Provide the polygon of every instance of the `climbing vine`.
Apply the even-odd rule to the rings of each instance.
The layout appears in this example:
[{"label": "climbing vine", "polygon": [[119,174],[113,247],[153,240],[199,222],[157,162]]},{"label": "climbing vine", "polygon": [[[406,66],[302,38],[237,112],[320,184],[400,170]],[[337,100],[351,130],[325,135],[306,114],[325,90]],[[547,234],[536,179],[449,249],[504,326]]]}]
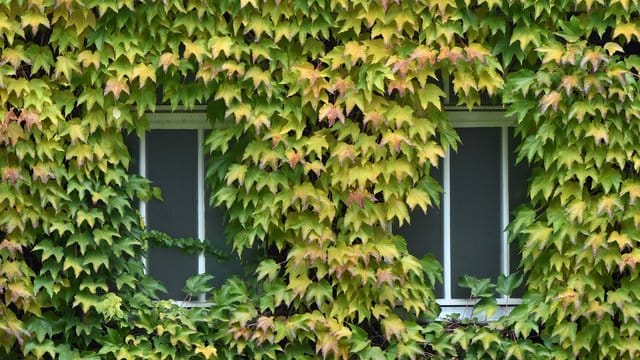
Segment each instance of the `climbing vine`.
[{"label": "climbing vine", "polygon": [[[462,1],[225,0],[217,1],[21,0],[0,2],[0,100],[3,104],[0,136],[0,352],[30,358],[344,358],[634,358],[639,348],[640,290],[636,267],[638,262],[639,132],[638,78],[639,4],[634,1]],[[485,95],[505,104],[523,141],[517,153],[534,170],[529,186],[529,203],[518,210],[510,234],[521,246],[527,291],[522,304],[500,321],[439,319],[433,289],[442,272],[434,257],[414,258],[395,229],[409,221],[409,211],[433,209],[442,190],[430,173],[448,149],[457,150],[459,138],[449,122],[444,105],[449,80],[459,105],[472,109]],[[190,279],[185,288],[189,296],[208,294],[210,308],[186,308],[156,298],[162,286],[144,274],[142,259],[149,245],[175,246],[187,251],[221,254],[190,239],[175,239],[147,230],[134,205],[160,195],[146,179],[131,174],[124,134],[146,131],[145,114],[161,103],[189,110],[199,103],[211,106],[212,130],[205,144],[213,159],[206,174],[214,205],[227,209],[227,236],[240,256],[249,248],[260,248],[265,255],[255,270],[256,282],[231,279],[219,289],[211,289],[207,275]],[[474,314],[495,312],[493,285],[464,278],[479,306]],[[501,277],[495,290],[506,297],[516,285],[515,277]]]}]

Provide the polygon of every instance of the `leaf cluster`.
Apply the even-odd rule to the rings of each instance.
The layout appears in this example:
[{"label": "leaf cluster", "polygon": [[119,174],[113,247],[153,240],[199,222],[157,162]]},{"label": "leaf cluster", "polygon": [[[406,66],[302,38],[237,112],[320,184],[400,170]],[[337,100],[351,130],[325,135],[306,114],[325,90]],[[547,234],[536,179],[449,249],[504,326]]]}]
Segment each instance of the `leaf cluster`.
[{"label": "leaf cluster", "polygon": [[[639,4],[633,1],[464,1],[226,0],[214,1],[21,0],[0,2],[0,278],[0,351],[29,358],[231,358],[235,357],[310,358],[618,358],[637,356],[640,312],[638,229],[640,187],[638,78]],[[528,293],[509,317],[489,325],[475,321],[439,321],[433,288],[442,271],[434,257],[417,260],[394,230],[410,221],[410,210],[430,211],[443,191],[430,174],[450,148],[456,150],[459,139],[449,122],[444,104],[448,99],[472,109],[485,96],[500,96],[516,120],[516,133],[524,140],[517,153],[533,167],[528,203],[517,213],[509,231],[521,246]],[[227,209],[227,234],[239,256],[249,247],[264,252],[250,287],[234,278],[218,289],[210,289],[208,275],[191,279],[185,288],[190,295],[211,294],[209,308],[183,308],[166,301],[152,302],[163,287],[145,275],[141,260],[149,244],[178,247],[188,251],[220,253],[192,239],[173,239],[156,232],[145,232],[135,204],[157,195],[146,179],[131,174],[123,133],[146,130],[144,114],[162,103],[187,108],[209,103],[214,130],[205,142],[212,159],[206,174],[214,205]],[[496,309],[492,283],[465,278],[484,315]],[[518,281],[502,276],[496,290],[506,296]]]}]

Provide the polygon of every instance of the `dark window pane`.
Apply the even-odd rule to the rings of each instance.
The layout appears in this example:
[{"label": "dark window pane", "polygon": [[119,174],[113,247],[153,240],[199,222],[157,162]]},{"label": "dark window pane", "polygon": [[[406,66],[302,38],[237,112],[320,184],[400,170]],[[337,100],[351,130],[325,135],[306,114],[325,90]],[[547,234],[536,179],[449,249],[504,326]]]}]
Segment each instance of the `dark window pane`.
[{"label": "dark window pane", "polygon": [[[509,201],[510,221],[514,219],[513,211],[520,205],[528,201],[527,193],[528,181],[530,174],[530,169],[526,160],[516,165],[516,149],[520,142],[520,138],[515,138],[513,128],[509,128],[509,135]],[[514,272],[518,271],[518,267],[521,257],[518,244],[514,242],[510,246],[510,272]],[[512,296],[522,296],[522,287],[515,290]]]},{"label": "dark window pane", "polygon": [[[154,130],[146,134],[147,176],[155,185],[161,188],[164,201],[153,200],[147,204],[147,224],[150,229],[155,229],[176,237],[197,237],[197,132],[193,130]],[[176,249],[150,249],[148,259],[148,266],[149,274],[164,283],[168,290],[167,298],[182,300],[185,296],[181,291],[187,278],[197,274],[197,255],[187,255]]]},{"label": "dark window pane", "polygon": [[137,135],[133,132],[134,133],[128,134],[123,133],[124,142],[128,150],[131,159],[128,170],[129,174],[139,174],[139,139]]},{"label": "dark window pane", "polygon": [[462,142],[458,153],[452,153],[451,162],[451,250],[452,272],[452,298],[465,298],[469,296],[469,290],[457,286],[458,279],[464,275],[471,275],[480,278],[490,277],[495,281],[500,271],[501,258],[500,254],[501,242],[500,191],[500,128],[462,128],[458,130]]},{"label": "dark window pane", "polygon": [[[227,254],[227,260],[221,260],[212,256],[207,256],[206,261],[206,272],[214,276],[213,285],[220,286],[230,277],[235,275],[244,276],[245,271],[245,266],[236,253],[232,249],[232,245],[226,241],[224,229],[224,209],[207,206],[205,214],[206,218],[205,224],[206,230],[206,239],[216,248]],[[245,250],[243,254],[243,259],[245,263],[250,254],[250,250]],[[207,199],[209,198],[209,194],[207,194]]]},{"label": "dark window pane", "polygon": [[[406,224],[398,229],[398,234],[405,238],[409,252],[416,257],[420,258],[427,254],[431,253],[442,265],[443,261],[443,216],[441,207],[443,201],[441,196],[440,203],[440,207],[430,207],[425,215],[420,208],[416,208],[411,214],[411,224]],[[431,176],[442,185],[442,164],[437,168],[432,168]],[[435,288],[436,296],[440,298],[444,296],[442,283],[438,283]]]},{"label": "dark window pane", "polygon": [[[248,263],[255,261],[252,250],[245,250],[242,255],[242,260],[238,257],[237,253],[233,251],[231,243],[226,241],[224,222],[224,207],[213,207],[208,205],[211,194],[210,186],[206,185],[205,201],[206,205],[205,218],[205,225],[206,239],[216,248],[224,252],[228,255],[226,260],[221,260],[212,256],[207,256],[206,261],[206,272],[214,276],[213,284],[217,286],[221,285],[230,277],[236,275],[243,277]],[[205,164],[209,164],[209,158],[207,154]],[[209,136],[209,131],[205,131],[205,138]]]}]

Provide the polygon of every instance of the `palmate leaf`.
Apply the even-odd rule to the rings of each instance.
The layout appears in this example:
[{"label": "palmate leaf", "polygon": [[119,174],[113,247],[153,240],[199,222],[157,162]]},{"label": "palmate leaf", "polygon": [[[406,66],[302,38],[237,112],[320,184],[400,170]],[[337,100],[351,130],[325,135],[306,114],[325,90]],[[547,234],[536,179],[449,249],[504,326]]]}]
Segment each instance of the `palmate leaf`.
[{"label": "palmate leaf", "polygon": [[624,36],[627,43],[629,43],[634,36],[636,40],[640,40],[640,28],[637,23],[633,22],[628,23],[621,23],[617,24],[613,32],[612,38],[616,39],[615,38],[620,36]]},{"label": "palmate leaf", "polygon": [[314,302],[319,308],[325,303],[329,303],[333,298],[333,290],[331,286],[324,278],[321,282],[311,284],[308,288],[306,295],[306,301],[310,302]]},{"label": "palmate leaf", "polygon": [[485,314],[483,316],[487,319],[492,317],[498,309],[497,300],[493,297],[486,297],[488,298],[483,298],[474,305],[473,310],[473,315]]},{"label": "palmate leaf", "polygon": [[274,281],[277,277],[280,270],[280,266],[272,259],[268,259],[260,262],[256,270],[257,280],[259,281],[263,279],[267,279],[270,281]]},{"label": "palmate leaf", "polygon": [[72,254],[69,254],[65,256],[62,268],[63,271],[66,271],[70,269],[73,270],[73,274],[77,280],[84,273],[90,274],[90,269],[84,266],[83,259],[77,257]]},{"label": "palmate leaf", "polygon": [[100,296],[89,293],[80,292],[75,295],[74,300],[72,305],[73,307],[80,306],[83,312],[88,312],[92,308],[97,309],[100,304]]},{"label": "palmate leaf", "polygon": [[[632,284],[619,279],[621,294],[604,295],[624,326],[617,333],[608,312],[596,306],[582,317],[575,341],[553,330],[566,320],[561,310],[551,314],[544,297],[557,291],[557,284],[580,287],[576,291],[608,288],[611,272],[633,273],[638,263],[633,226],[640,224],[630,166],[636,159],[634,76],[636,57],[621,53],[639,40],[635,6],[628,0],[611,2],[583,1],[572,7],[481,1],[473,6],[452,1],[423,3],[385,0],[376,2],[322,1],[160,2],[104,1],[89,5],[67,0],[7,2],[0,23],[5,42],[0,45],[0,95],[9,111],[38,113],[0,129],[0,158],[22,170],[7,174],[0,188],[0,221],[12,241],[30,250],[43,267],[33,284],[42,290],[44,319],[63,319],[65,326],[37,334],[21,348],[0,338],[0,347],[28,352],[15,356],[82,358],[99,347],[110,357],[196,357],[235,356],[283,358],[348,357],[370,358],[435,356],[441,358],[586,357],[590,345],[595,356],[616,358],[637,355],[632,341],[625,351],[623,333],[633,331],[638,311],[633,306]],[[503,99],[518,118],[516,131],[524,140],[520,153],[537,169],[530,188],[533,205],[519,214],[510,236],[523,241],[523,266],[531,271],[530,290],[540,297],[525,300],[528,312],[514,324],[516,338],[501,336],[498,326],[466,323],[452,331],[439,322],[430,322],[424,328],[425,341],[395,304],[422,312],[434,299],[422,275],[435,282],[442,272],[434,258],[419,267],[388,229],[390,223],[409,221],[408,208],[426,210],[442,191],[428,172],[460,141],[442,109],[441,83],[453,76],[457,98],[469,106],[479,99],[479,92],[501,93],[503,73],[497,64],[500,58],[509,66]],[[208,173],[214,200],[227,207],[236,249],[261,241],[260,246],[276,246],[279,260],[260,264],[256,294],[267,293],[263,308],[277,314],[258,313],[247,290],[236,291],[237,281],[222,289],[209,313],[163,307],[162,303],[150,304],[137,286],[143,244],[137,235],[142,225],[134,207],[153,193],[146,182],[127,174],[128,155],[120,137],[121,130],[146,127],[136,116],[155,108],[157,94],[174,108],[204,103],[212,97],[224,100],[206,148],[213,151],[214,164]],[[68,309],[68,300],[80,290],[80,294],[100,293],[115,285],[127,307],[126,317],[118,317],[119,301],[112,296],[98,315],[89,301]],[[253,334],[256,321],[275,315],[277,345]],[[17,249],[3,262],[8,278],[19,278],[14,259],[24,256]],[[126,322],[140,311],[153,314],[145,328]],[[609,44],[591,42],[590,30],[614,36]],[[385,323],[371,322],[356,337],[356,327],[367,321],[370,311]],[[534,347],[527,337],[538,329],[533,317],[544,330]],[[108,320],[107,336],[92,336],[103,321]],[[247,333],[232,334],[229,319]],[[565,183],[576,183],[581,191],[573,193]],[[504,278],[504,293],[515,283]],[[160,325],[169,331],[151,334]],[[213,321],[198,314],[215,314]]]},{"label": "palmate leaf", "polygon": [[520,274],[512,273],[507,276],[500,274],[497,279],[496,288],[497,293],[504,296],[511,296],[514,290],[520,286],[523,282],[523,278]]},{"label": "palmate leaf", "polygon": [[142,88],[148,80],[150,80],[155,83],[156,81],[156,72],[155,68],[149,65],[143,64],[139,64],[134,67],[132,71],[131,80],[138,78],[139,82],[139,87]]},{"label": "palmate leaf", "polygon": [[[93,270],[97,273],[102,265],[105,269],[109,269],[109,262],[110,264],[109,255],[100,250],[96,251],[88,251],[83,258],[83,266],[88,269],[90,265]],[[75,272],[75,267],[74,270]]]},{"label": "palmate leaf", "polygon": [[486,351],[494,344],[500,344],[501,340],[495,332],[489,331],[486,329],[481,329],[478,334],[476,334],[471,342],[473,344],[479,342],[482,344],[482,348]]},{"label": "palmate leaf", "polygon": [[77,60],[66,57],[66,56],[61,55],[56,58],[54,76],[57,78],[64,76],[67,81],[71,81],[73,73],[81,73],[81,70],[77,63]]},{"label": "palmate leaf", "polygon": [[445,93],[437,86],[433,84],[427,84],[422,88],[417,90],[417,93],[420,100],[420,104],[423,109],[427,110],[430,104],[434,105],[437,109],[441,110],[441,99],[445,97]]},{"label": "palmate leaf", "polygon": [[488,298],[493,296],[493,291],[495,287],[495,284],[492,284],[490,278],[479,279],[468,275],[464,275],[459,279],[458,284],[460,287],[469,288],[471,297],[476,298]]},{"label": "palmate leaf", "polygon": [[46,353],[52,358],[56,358],[58,353],[55,345],[53,341],[49,339],[45,341],[41,342],[29,342],[25,345],[24,352],[26,354],[33,354],[37,358],[44,358]]},{"label": "palmate leaf", "polygon": [[393,338],[398,341],[402,340],[404,332],[406,331],[406,327],[404,323],[400,318],[395,315],[391,315],[390,317],[386,318],[381,321],[381,325],[383,330],[384,336],[387,341],[392,341]]},{"label": "palmate leaf", "polygon": [[205,273],[189,277],[186,281],[183,291],[186,294],[190,296],[194,296],[211,292],[214,288],[208,284],[214,279],[214,276],[210,274]]},{"label": "palmate leaf", "polygon": [[426,215],[427,209],[431,204],[431,198],[427,192],[420,189],[413,189],[408,192],[406,199],[406,203],[412,211],[417,205],[421,208]]},{"label": "palmate leaf", "polygon": [[198,354],[202,355],[205,359],[217,358],[217,350],[214,346],[210,345],[197,345],[194,352],[197,356]]},{"label": "palmate leaf", "polygon": [[294,298],[299,296],[303,297],[308,287],[312,282],[308,277],[304,276],[298,276],[300,277],[290,278],[288,283],[287,289],[291,290]]},{"label": "palmate leaf", "polygon": [[57,262],[60,262],[64,256],[64,250],[62,247],[54,245],[50,239],[46,239],[38,243],[33,249],[35,251],[41,251],[41,258],[43,261],[53,256]]}]

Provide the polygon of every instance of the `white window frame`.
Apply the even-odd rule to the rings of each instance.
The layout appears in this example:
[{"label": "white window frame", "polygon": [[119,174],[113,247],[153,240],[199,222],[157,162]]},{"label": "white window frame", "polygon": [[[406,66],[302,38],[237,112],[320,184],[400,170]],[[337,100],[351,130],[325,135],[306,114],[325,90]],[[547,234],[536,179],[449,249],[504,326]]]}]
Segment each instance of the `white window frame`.
[{"label": "white window frame", "polygon": [[[500,158],[500,204],[501,236],[500,256],[501,262],[501,274],[508,276],[510,272],[510,252],[508,239],[509,235],[505,230],[509,222],[509,128],[514,126],[514,117],[506,117],[503,109],[494,107],[483,108],[479,111],[471,111],[458,107],[447,108],[447,114],[451,123],[454,128],[499,128],[501,141]],[[478,299],[461,299],[452,297],[453,280],[452,275],[451,244],[451,179],[450,175],[451,159],[451,149],[446,149],[442,172],[443,202],[442,206],[443,218],[443,297],[436,300],[441,307],[440,318],[457,313],[464,317],[471,317],[473,308]],[[515,305],[522,303],[522,299],[502,296],[496,299],[500,308],[489,320],[495,320],[504,315],[508,314]]]},{"label": "white window frame", "polygon": [[[196,130],[198,143],[197,196],[198,200],[197,209],[198,239],[205,242],[205,212],[206,208],[205,189],[204,132],[212,128],[206,117],[206,106],[197,106],[191,111],[174,111],[168,106],[157,106],[157,112],[146,114],[150,130]],[[498,107],[481,107],[480,110],[468,111],[464,108],[446,106],[447,114],[451,123],[454,128],[501,128],[500,177],[501,197],[500,201],[501,221],[501,228],[505,229],[509,222],[509,138],[508,129],[513,126],[513,118],[505,116],[504,108]],[[442,309],[441,317],[456,313],[468,318],[477,299],[461,299],[452,297],[453,280],[452,275],[451,246],[451,185],[450,178],[451,150],[447,148],[443,162],[443,202],[442,206],[443,216],[443,297],[436,300]],[[508,235],[507,231],[502,231],[501,242],[501,273],[507,276],[510,272],[510,267]],[[509,312],[513,306],[521,303],[521,299],[502,296],[496,300],[501,309],[491,318],[496,318]],[[139,138],[139,174],[145,178],[147,174],[146,143],[146,133]],[[206,261],[204,253],[199,253],[198,258],[198,274],[204,274],[206,270]],[[143,220],[147,215],[146,202],[140,201],[139,210]],[[192,302],[188,306],[207,306],[202,296],[199,302]],[[145,273],[148,269],[147,259],[143,258]]]},{"label": "white window frame", "polygon": [[[197,239],[201,241],[206,241],[206,234],[205,213],[206,209],[205,190],[205,178],[204,133],[210,127],[204,111],[197,112],[165,112],[147,113],[146,116],[149,123],[149,130],[196,130],[197,134]],[[146,178],[147,176],[146,132],[139,137],[139,175]],[[198,270],[196,275],[200,275],[206,273],[206,258],[204,252],[198,253]],[[147,215],[147,203],[143,201],[139,201],[139,212],[145,224]],[[189,306],[206,306],[204,293],[195,301],[190,301]],[[146,256],[142,258],[145,273],[148,273],[148,261]],[[176,303],[183,304],[182,300]]]}]

